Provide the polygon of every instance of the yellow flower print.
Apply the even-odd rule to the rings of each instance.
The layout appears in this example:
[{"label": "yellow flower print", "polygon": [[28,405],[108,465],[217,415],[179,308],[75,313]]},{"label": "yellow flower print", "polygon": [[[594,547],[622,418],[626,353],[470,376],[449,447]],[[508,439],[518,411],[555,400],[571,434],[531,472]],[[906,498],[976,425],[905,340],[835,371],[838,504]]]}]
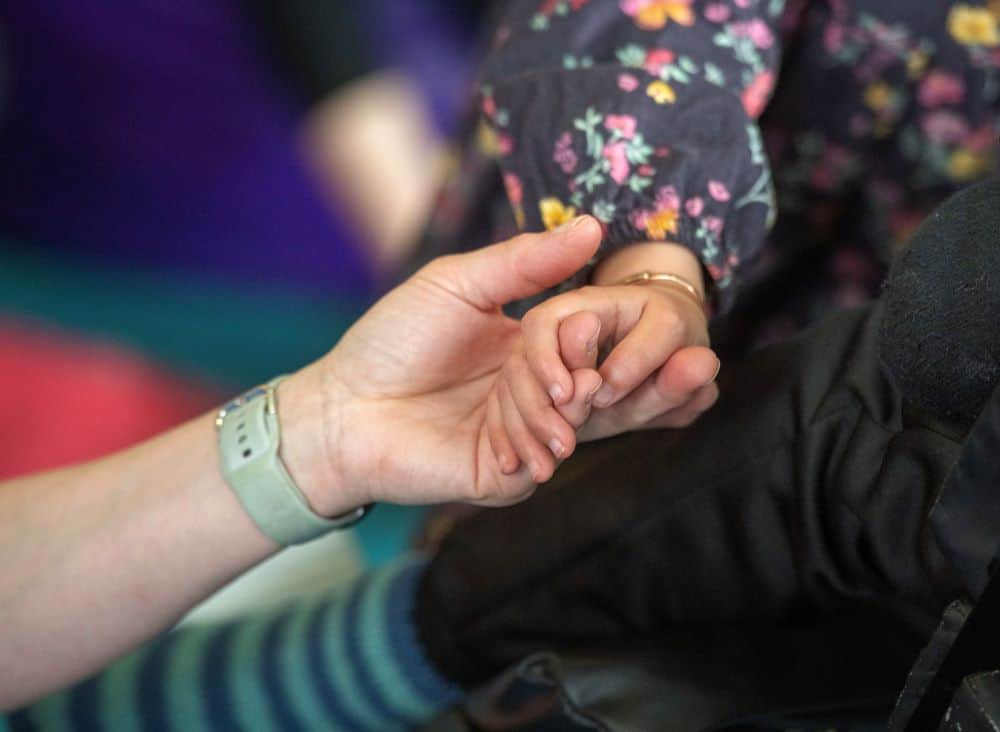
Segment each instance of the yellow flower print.
[{"label": "yellow flower print", "polygon": [[548,230],[554,229],[561,225],[570,221],[576,217],[577,212],[574,207],[564,205],[559,199],[550,197],[539,201],[539,208],[544,226]]},{"label": "yellow flower print", "polygon": [[665,238],[671,234],[675,234],[677,230],[678,212],[672,209],[663,209],[649,215],[645,223],[645,229],[648,236],[654,240],[660,240]]},{"label": "yellow flower print", "polygon": [[492,158],[499,157],[499,143],[497,135],[493,128],[484,121],[480,121],[477,129],[476,138],[476,143],[479,150],[484,156]]},{"label": "yellow flower print", "polygon": [[907,57],[907,70],[909,78],[917,78],[921,76],[926,69],[930,59],[927,53],[919,49],[915,49],[910,52]]},{"label": "yellow flower print", "polygon": [[951,8],[947,23],[949,32],[956,40],[965,45],[973,46],[994,47],[1000,45],[1000,29],[997,18],[989,9],[961,4]]},{"label": "yellow flower print", "polygon": [[669,21],[673,21],[681,25],[690,26],[694,24],[695,20],[694,14],[690,6],[690,0],[653,0],[638,10],[635,16],[635,22],[641,28],[647,30],[659,30],[666,26]]},{"label": "yellow flower print", "polygon": [[673,104],[676,100],[676,94],[673,88],[668,84],[661,80],[656,80],[649,84],[646,91],[647,95],[651,98],[658,104],[662,105],[668,103]]},{"label": "yellow flower print", "polygon": [[958,148],[950,155],[947,168],[949,176],[956,180],[965,181],[973,179],[990,170],[992,166],[991,156],[987,153],[979,153],[966,149]]},{"label": "yellow flower print", "polygon": [[876,82],[871,84],[865,89],[864,96],[865,103],[874,111],[881,111],[892,105],[895,96],[893,91],[890,86],[883,82]]},{"label": "yellow flower print", "polygon": [[525,214],[522,205],[518,205],[514,206],[515,224],[519,230],[523,230],[525,226]]}]

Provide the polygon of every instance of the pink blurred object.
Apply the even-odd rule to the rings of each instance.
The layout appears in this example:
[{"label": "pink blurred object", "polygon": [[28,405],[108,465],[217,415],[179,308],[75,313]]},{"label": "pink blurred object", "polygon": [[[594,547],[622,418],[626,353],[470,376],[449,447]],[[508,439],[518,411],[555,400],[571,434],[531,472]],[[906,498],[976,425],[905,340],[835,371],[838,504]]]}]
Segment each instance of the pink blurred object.
[{"label": "pink blurred object", "polygon": [[0,319],[0,466],[0,479],[95,458],[139,442],[205,411],[221,401],[221,396],[206,386],[182,379],[119,346],[88,340],[10,320]]}]

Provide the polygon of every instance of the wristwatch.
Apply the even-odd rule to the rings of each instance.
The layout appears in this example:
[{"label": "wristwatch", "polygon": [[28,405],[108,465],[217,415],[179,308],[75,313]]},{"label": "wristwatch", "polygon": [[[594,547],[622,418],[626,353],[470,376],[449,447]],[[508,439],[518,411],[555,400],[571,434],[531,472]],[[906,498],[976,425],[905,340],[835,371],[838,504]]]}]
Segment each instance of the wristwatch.
[{"label": "wristwatch", "polygon": [[234,492],[246,512],[263,533],[282,546],[304,543],[333,530],[344,529],[354,525],[368,513],[370,504],[334,518],[324,518],[312,511],[306,499],[289,474],[279,455],[280,431],[276,402],[276,388],[285,376],[280,376],[235,398],[221,408],[215,420],[223,478]]}]

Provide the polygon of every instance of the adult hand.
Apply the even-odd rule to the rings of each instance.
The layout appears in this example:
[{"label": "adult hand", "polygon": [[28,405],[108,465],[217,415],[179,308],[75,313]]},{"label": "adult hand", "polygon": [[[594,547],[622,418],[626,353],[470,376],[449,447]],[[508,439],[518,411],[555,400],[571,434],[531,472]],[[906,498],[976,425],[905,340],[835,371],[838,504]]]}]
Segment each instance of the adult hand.
[{"label": "adult hand", "polygon": [[[485,430],[486,397],[520,333],[520,323],[504,315],[500,307],[511,301],[533,295],[566,279],[593,257],[602,236],[597,220],[584,216],[563,228],[540,234],[529,234],[468,254],[449,256],[432,262],[376,304],[325,358],[286,381],[279,393],[279,410],[288,395],[296,412],[310,401],[323,417],[297,423],[313,425],[312,447],[289,448],[282,454],[316,511],[329,515],[369,502],[428,503],[461,500],[486,505],[504,505],[527,498],[536,486],[526,468],[505,476],[498,465]],[[307,440],[306,431],[297,428],[294,440]]]}]

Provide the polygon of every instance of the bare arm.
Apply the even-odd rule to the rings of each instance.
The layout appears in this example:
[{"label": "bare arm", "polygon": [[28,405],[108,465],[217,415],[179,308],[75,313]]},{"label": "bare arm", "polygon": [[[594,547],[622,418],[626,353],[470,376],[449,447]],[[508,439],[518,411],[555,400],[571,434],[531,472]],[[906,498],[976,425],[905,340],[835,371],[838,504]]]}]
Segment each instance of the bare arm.
[{"label": "bare arm", "polygon": [[[474,253],[434,261],[375,305],[326,356],[282,382],[277,395],[282,460],[316,513],[332,517],[369,502],[428,503],[461,499],[491,505],[514,503],[535,490],[527,473],[503,476],[486,444],[484,418],[486,393],[510,350],[518,325],[503,314],[500,306],[560,282],[586,263],[598,246],[601,231],[594,221],[583,218],[575,228],[518,238]],[[173,624],[188,609],[235,576],[279,549],[255,527],[221,477],[212,416],[207,414],[153,440],[100,461],[0,484],[0,710],[11,708],[84,677]]]},{"label": "bare arm", "polygon": [[[205,415],[153,440],[99,461],[11,481],[0,487],[0,680],[0,709],[22,704],[40,691],[55,688],[91,672],[176,622],[188,609],[229,580],[279,549],[257,530],[221,477],[212,415]],[[300,447],[301,454],[282,453],[286,463],[311,501],[317,489],[304,467],[322,462],[307,453],[317,441],[301,439],[322,416],[295,392],[311,377],[307,370],[282,383],[278,399],[286,446]],[[336,514],[335,500],[326,499],[327,509]]]}]

